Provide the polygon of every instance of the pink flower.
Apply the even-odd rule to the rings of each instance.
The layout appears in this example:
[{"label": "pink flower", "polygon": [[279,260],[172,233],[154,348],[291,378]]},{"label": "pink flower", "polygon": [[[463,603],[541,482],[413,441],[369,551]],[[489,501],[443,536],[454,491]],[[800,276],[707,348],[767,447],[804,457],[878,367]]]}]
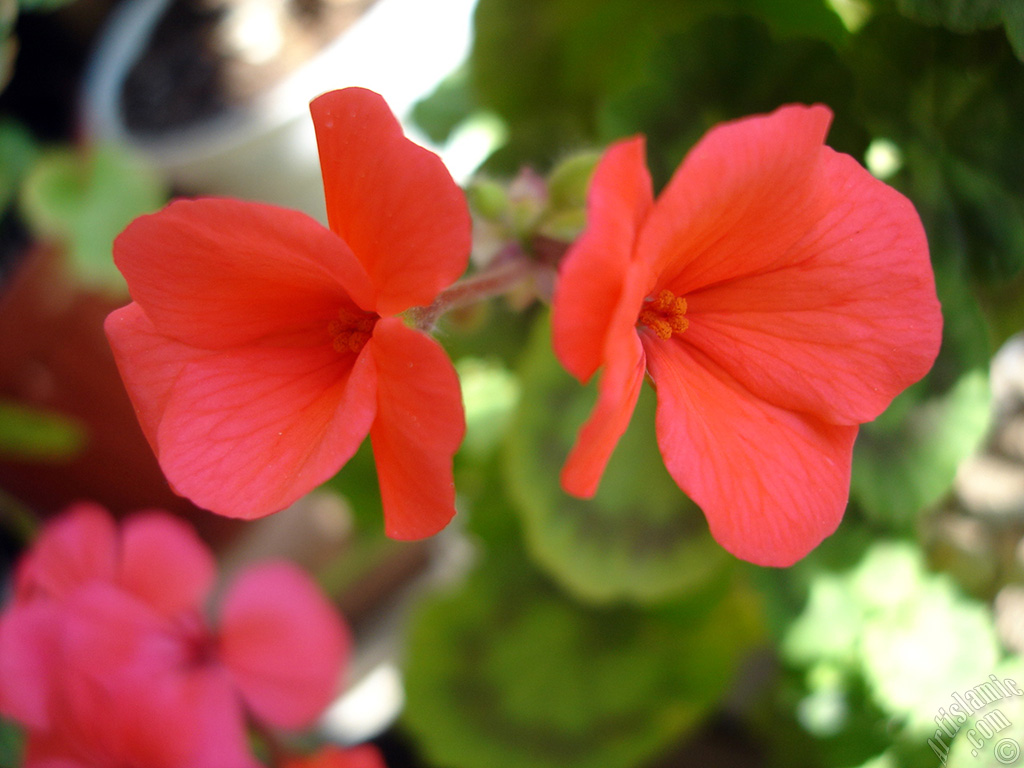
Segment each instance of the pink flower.
[{"label": "pink flower", "polygon": [[912,204],[849,158],[822,145],[832,115],[826,107],[786,106],[767,116],[754,117],[715,127],[693,148],[656,202],[645,165],[642,137],[619,142],[607,150],[594,175],[588,198],[588,227],[563,262],[554,302],[554,347],[563,365],[583,382],[601,368],[598,402],[562,472],[563,488],[578,496],[592,496],[617,441],[626,428],[646,374],[657,391],[656,437],[668,470],[680,487],[703,509],[714,537],[736,556],[764,565],[788,565],[802,557],[838,526],[848,498],[852,448],[859,424],[876,418],[896,395],[929,371],[940,345],[942,323],[923,230]]},{"label": "pink flower", "polygon": [[48,525],[16,571],[14,600],[0,618],[0,712],[22,724],[28,732],[28,765],[161,768],[251,768],[256,765],[246,743],[246,717],[253,717],[270,726],[292,729],[310,725],[330,701],[336,689],[348,645],[347,633],[337,614],[306,575],[287,563],[260,564],[243,573],[227,591],[215,627],[206,622],[202,609],[216,576],[212,555],[185,523],[162,512],[137,513],[118,529],[103,508],[81,503]]},{"label": "pink flower", "polygon": [[143,429],[173,489],[203,507],[228,516],[252,518],[274,513],[333,476],[370,434],[377,465],[387,533],[395,538],[418,538],[438,532],[454,514],[452,459],[465,431],[458,378],[444,350],[428,336],[405,325],[399,315],[413,306],[427,305],[466,269],[470,247],[470,220],[464,197],[437,156],[407,140],[381,96],[351,87],[320,96],[311,105],[323,173],[329,229],[301,213],[261,204],[221,199],[179,200],[160,212],[135,220],[114,242],[114,259],[127,281],[134,303],[109,315],[105,328]]}]

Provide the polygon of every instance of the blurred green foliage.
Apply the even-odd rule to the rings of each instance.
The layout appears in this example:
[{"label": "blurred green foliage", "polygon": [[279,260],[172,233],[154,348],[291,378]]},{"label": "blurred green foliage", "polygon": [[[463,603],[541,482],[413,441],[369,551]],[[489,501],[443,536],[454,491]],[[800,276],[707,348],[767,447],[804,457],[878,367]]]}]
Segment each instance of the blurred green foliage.
[{"label": "blurred green foliage", "polygon": [[452,591],[429,598],[418,607],[408,639],[406,722],[433,764],[458,768],[531,766],[537,768],[629,768],[641,764],[670,748],[683,732],[699,723],[735,678],[738,663],[761,639],[758,600],[742,580],[729,578],[649,611],[635,606],[589,606],[561,590],[530,564],[518,535],[507,527],[514,515],[493,493],[488,498],[482,530],[493,534],[482,542],[481,561],[466,581]]},{"label": "blurred green foliage", "polygon": [[44,152],[23,177],[20,195],[20,211],[33,233],[41,239],[60,243],[78,280],[84,286],[119,297],[127,294],[124,282],[112,259],[111,250],[113,239],[136,217],[157,210],[168,200],[168,190],[162,177],[121,150],[113,147],[99,146],[86,153],[60,147]]}]

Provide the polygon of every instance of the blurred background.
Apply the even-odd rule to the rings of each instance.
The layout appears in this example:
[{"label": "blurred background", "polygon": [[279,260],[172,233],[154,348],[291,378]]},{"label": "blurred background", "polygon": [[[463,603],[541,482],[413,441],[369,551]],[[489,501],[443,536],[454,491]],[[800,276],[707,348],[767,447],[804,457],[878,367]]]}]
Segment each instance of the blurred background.
[{"label": "blurred background", "polygon": [[[359,651],[344,694],[324,718],[323,733],[343,744],[375,739],[393,768],[667,768],[673,766],[1024,766],[1024,697],[1008,690],[960,724],[944,719],[952,703],[992,681],[1024,681],[1024,336],[1024,29],[1020,0],[101,0],[0,0],[0,573],[6,573],[41,523],[76,499],[96,500],[117,514],[157,506],[187,517],[216,549],[226,572],[253,558],[282,553],[314,572],[355,628]],[[171,493],[138,427],[101,332],[104,315],[129,300],[109,254],[112,239],[134,216],[160,208],[172,195],[230,195],[295,207],[323,220],[323,201],[308,101],[320,92],[351,84],[382,92],[415,139],[439,151],[468,194],[477,221],[473,263],[480,268],[508,247],[552,259],[581,231],[584,186],[598,152],[613,139],[644,132],[656,185],[663,185],[690,146],[714,123],[796,102],[828,104],[836,115],[828,141],[913,200],[927,229],[945,320],[943,349],[933,372],[860,432],[849,508],[839,531],[793,569],[762,569],[732,559],[710,539],[702,516],[665,473],[653,436],[653,395],[647,390],[594,500],[583,502],[562,494],[556,474],[593,400],[553,359],[543,286],[449,315],[440,333],[462,379],[469,433],[455,466],[460,513],[451,528],[429,542],[401,543],[384,539],[372,457],[366,445],[331,483],[280,514],[251,524],[215,517]],[[19,733],[0,723],[0,766],[18,765]]]}]

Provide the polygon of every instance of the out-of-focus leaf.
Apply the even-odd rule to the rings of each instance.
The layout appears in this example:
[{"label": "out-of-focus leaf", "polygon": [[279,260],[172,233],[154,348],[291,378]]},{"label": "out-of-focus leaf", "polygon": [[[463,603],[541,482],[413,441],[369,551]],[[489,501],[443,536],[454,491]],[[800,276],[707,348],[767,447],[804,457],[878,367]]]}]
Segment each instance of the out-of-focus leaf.
[{"label": "out-of-focus leaf", "polygon": [[431,763],[456,768],[633,768],[646,763],[695,725],[724,692],[739,659],[758,639],[756,604],[749,593],[735,585],[716,598],[656,613],[630,608],[590,609],[567,598],[527,567],[513,569],[491,568],[487,562],[457,591],[422,604],[411,628],[406,671],[407,705],[404,720]]},{"label": "out-of-focus leaf", "polygon": [[992,26],[999,22],[1003,0],[897,0],[897,5],[901,13],[926,23],[946,26],[952,30],[964,32]]},{"label": "out-of-focus leaf", "polygon": [[897,6],[902,14],[926,24],[943,26],[956,32],[966,33],[1002,24],[1018,58],[1024,61],[1024,6],[1017,0],[897,0]]},{"label": "out-of-focus leaf", "polygon": [[849,118],[849,106],[853,93],[853,79],[832,47],[817,39],[776,39],[768,25],[752,17],[711,17],[678,34],[661,36],[642,59],[645,75],[607,94],[598,117],[602,139],[606,140],[639,132],[647,136],[649,160],[656,185],[665,183],[689,148],[710,128],[721,121],[772,111],[784,103],[826,103],[837,113],[828,141],[834,148],[857,154],[867,145],[859,125]]},{"label": "out-of-focus leaf", "polygon": [[0,768],[19,768],[22,764],[22,757],[24,737],[20,730],[12,723],[0,718]]},{"label": "out-of-focus leaf", "polygon": [[[0,123],[0,214],[6,211],[7,207],[13,200],[23,177],[36,160],[39,152],[36,142],[29,131],[20,123],[11,119],[2,119]],[[3,78],[0,72],[0,86],[2,86]]]},{"label": "out-of-focus leaf", "polygon": [[905,160],[903,170],[888,181],[911,197],[923,219],[936,268],[959,271],[963,278],[997,284],[1020,274],[1024,265],[1024,154],[1018,150],[1024,140],[1024,78],[1020,77],[1021,65],[997,32],[981,32],[968,36],[920,26],[894,15],[881,15],[872,20],[852,41],[842,54],[858,81],[859,110],[874,138],[884,138],[899,148]]},{"label": "out-of-focus leaf", "polygon": [[521,373],[523,387],[519,408],[507,441],[507,490],[522,516],[530,552],[547,571],[583,599],[596,601],[625,600],[658,601],[699,587],[722,574],[733,560],[712,540],[700,510],[681,491],[665,470],[654,436],[654,395],[645,388],[630,426],[609,463],[596,497],[586,501],[566,495],[559,486],[558,472],[593,401],[593,388],[583,389],[560,367],[551,350],[547,317],[538,321],[524,357]]},{"label": "out-of-focus leaf", "polygon": [[156,172],[143,166],[111,147],[98,147],[86,155],[63,149],[49,151],[41,157],[26,177],[21,196],[21,210],[29,226],[39,237],[58,241],[64,245],[75,273],[85,285],[119,295],[125,291],[124,282],[113,263],[111,249],[114,238],[135,217],[156,210],[167,200],[165,183]]},{"label": "out-of-focus leaf", "polygon": [[939,269],[935,277],[944,315],[943,344],[938,358],[929,376],[897,397],[885,412],[873,422],[863,425],[855,445],[851,495],[869,517],[899,531],[912,532],[919,513],[937,502],[951,487],[959,464],[979,447],[990,424],[990,395],[987,375],[990,353],[987,325],[974,299],[951,269]]},{"label": "out-of-focus leaf", "polygon": [[872,547],[857,567],[841,575],[822,573],[812,585],[810,599],[803,614],[793,624],[783,642],[783,653],[790,663],[810,669],[823,664],[839,666],[847,674],[862,676],[878,706],[906,727],[908,733],[931,734],[939,708],[948,705],[951,690],[965,690],[986,681],[997,665],[1000,652],[991,613],[984,605],[962,595],[948,575],[928,573],[919,549],[910,544],[881,542]]},{"label": "out-of-focus leaf", "polygon": [[86,432],[78,422],[60,414],[31,407],[16,402],[0,400],[0,456],[21,460],[55,461],[71,459],[81,449],[86,440]]},{"label": "out-of-focus leaf", "polygon": [[497,447],[507,428],[519,397],[519,383],[516,377],[496,360],[485,360],[478,358],[462,358],[456,365],[461,384],[466,421],[466,435],[461,449],[477,456],[484,456]]},{"label": "out-of-focus leaf", "polygon": [[362,532],[376,535],[383,534],[383,514],[375,463],[370,439],[366,439],[354,455],[336,475],[324,484],[327,488],[343,496],[351,509],[355,526]]},{"label": "out-of-focus leaf", "polygon": [[[973,715],[964,723],[954,719],[951,726],[947,721],[947,728],[958,728],[957,734],[942,763],[948,768],[1002,768],[1020,764],[1020,758],[1024,750],[1024,738],[1021,731],[1021,725],[1024,721],[1024,698],[1015,692],[1021,689],[1020,681],[1024,680],[1024,659],[1018,655],[1007,659],[990,673],[1003,685],[1003,691],[994,688],[996,693],[1010,692],[1010,696],[1002,696],[973,712],[967,713]],[[944,746],[948,746],[950,739],[944,739],[944,745],[933,738],[930,742],[937,757],[942,757]],[[977,684],[990,683],[990,678],[982,678]],[[956,691],[962,697],[967,696],[967,691]]]},{"label": "out-of-focus leaf", "polygon": [[468,118],[475,111],[473,98],[468,83],[468,73],[463,69],[447,78],[429,95],[415,105],[412,114],[413,121],[427,136],[432,141],[438,144],[443,144],[458,125]]},{"label": "out-of-focus leaf", "polygon": [[983,372],[976,370],[964,375],[951,390],[942,395],[921,398],[921,389],[908,390],[876,421],[863,427],[855,449],[852,491],[855,498],[871,516],[901,528],[911,528],[918,512],[937,502],[950,489],[959,463],[975,451],[986,434],[990,418],[990,398],[987,378]]}]

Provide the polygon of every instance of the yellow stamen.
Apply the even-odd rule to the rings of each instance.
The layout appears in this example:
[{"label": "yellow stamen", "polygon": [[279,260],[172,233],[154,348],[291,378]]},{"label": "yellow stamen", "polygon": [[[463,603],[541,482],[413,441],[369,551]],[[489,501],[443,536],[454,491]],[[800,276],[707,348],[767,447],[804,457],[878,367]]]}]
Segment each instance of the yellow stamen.
[{"label": "yellow stamen", "polygon": [[658,338],[666,340],[687,330],[689,322],[685,316],[687,309],[687,303],[685,298],[676,296],[672,291],[665,289],[659,292],[657,296],[652,296],[647,298],[637,320],[638,324],[650,328]]},{"label": "yellow stamen", "polygon": [[354,311],[343,307],[339,311],[337,319],[330,320],[328,324],[328,331],[332,339],[332,348],[339,353],[348,352],[358,353],[370,338],[374,326],[378,318],[376,314]]}]

